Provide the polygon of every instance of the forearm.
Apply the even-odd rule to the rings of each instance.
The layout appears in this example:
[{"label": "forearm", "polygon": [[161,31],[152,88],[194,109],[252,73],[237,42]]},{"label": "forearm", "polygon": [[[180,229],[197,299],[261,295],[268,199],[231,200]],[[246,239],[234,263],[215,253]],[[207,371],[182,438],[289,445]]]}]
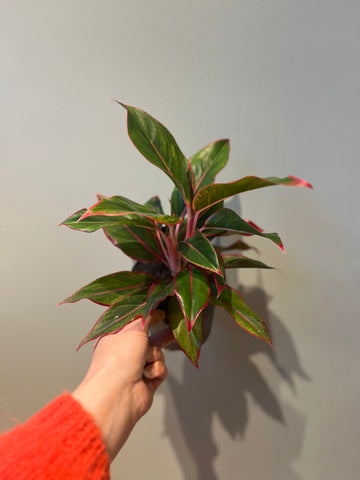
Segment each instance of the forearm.
[{"label": "forearm", "polygon": [[15,479],[22,480],[68,479],[85,480],[109,480],[109,461],[99,428],[93,421],[91,417],[68,392],[59,397],[23,424],[0,436],[0,479],[5,480]]},{"label": "forearm", "polygon": [[93,418],[100,430],[110,461],[114,459],[117,453],[123,445],[131,432],[138,419],[133,412],[133,406],[131,400],[131,393],[126,385],[119,385],[119,382],[112,382],[109,378],[110,373],[105,370],[98,372],[89,378],[86,377],[82,383],[71,394]]}]

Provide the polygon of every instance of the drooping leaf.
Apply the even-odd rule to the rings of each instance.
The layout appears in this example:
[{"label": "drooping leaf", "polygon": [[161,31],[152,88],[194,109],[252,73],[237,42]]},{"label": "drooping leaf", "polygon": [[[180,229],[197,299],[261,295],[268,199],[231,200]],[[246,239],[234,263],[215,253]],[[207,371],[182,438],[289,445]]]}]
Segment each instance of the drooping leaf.
[{"label": "drooping leaf", "polygon": [[191,267],[181,271],[177,275],[175,292],[184,315],[187,325],[188,330],[190,331],[199,315],[209,302],[210,289],[206,275],[200,270],[194,267]]},{"label": "drooping leaf", "polygon": [[163,215],[164,215],[164,212],[161,203],[160,198],[157,196],[153,196],[152,198],[147,201],[144,205],[146,207],[150,209],[155,213],[157,213]]},{"label": "drooping leaf", "polygon": [[216,251],[208,239],[201,233],[197,230],[194,235],[185,241],[179,242],[178,246],[178,250],[183,257],[188,261],[193,264],[221,275],[221,270],[219,265]]},{"label": "drooping leaf", "polygon": [[193,364],[198,368],[198,362],[203,336],[202,332],[203,328],[203,316],[200,314],[194,324],[190,332],[188,331],[187,324],[177,298],[178,297],[174,296],[169,299],[169,305],[168,309],[170,326],[172,330],[177,343]]},{"label": "drooping leaf", "polygon": [[194,173],[195,183],[195,191],[214,182],[216,176],[224,167],[228,161],[229,153],[229,140],[225,139],[214,142],[208,145],[193,156],[190,160],[191,166]]},{"label": "drooping leaf", "polygon": [[302,179],[291,176],[283,178],[273,177],[261,178],[253,176],[248,176],[234,182],[209,185],[202,188],[195,195],[193,202],[193,207],[195,211],[199,212],[219,202],[220,201],[240,193],[256,189],[275,185],[298,186],[302,186],[312,188],[310,184]]},{"label": "drooping leaf", "polygon": [[118,331],[128,323],[142,315],[143,312],[146,305],[147,293],[145,294],[136,294],[124,297],[107,309],[104,313],[98,320],[87,336],[83,339],[78,348],[90,341],[105,335]]},{"label": "drooping leaf", "polygon": [[229,245],[222,246],[220,245],[215,246],[215,249],[220,253],[225,251],[234,250],[247,250],[254,249],[252,250],[258,251],[256,248],[249,245],[241,240],[238,240]]},{"label": "drooping leaf", "polygon": [[120,217],[124,215],[134,214],[145,217],[162,224],[176,224],[181,221],[179,218],[172,216],[156,213],[148,206],[140,204],[122,196],[113,196],[111,197],[102,199],[91,207],[82,215],[81,220],[90,216],[95,215],[117,216]]},{"label": "drooping leaf", "polygon": [[171,213],[177,217],[180,217],[182,214],[185,208],[185,203],[178,189],[175,187],[173,190],[171,197]]},{"label": "drooping leaf", "polygon": [[221,209],[224,208],[224,202],[222,201],[217,204],[214,205],[209,208],[202,211],[199,216],[197,222],[197,227],[198,229],[202,228],[208,218],[216,212]]},{"label": "drooping leaf", "polygon": [[167,128],[147,113],[142,110],[117,102],[123,106],[128,112],[128,116],[127,123],[129,136],[135,146],[146,159],[155,165],[167,174],[182,194],[185,199],[189,200],[191,196],[191,185],[189,184],[187,172],[189,164],[185,157],[178,146],[173,136],[167,129]]},{"label": "drooping leaf", "polygon": [[88,209],[82,209],[69,217],[59,225],[64,225],[72,229],[89,233],[93,232],[102,228],[118,225],[126,224],[127,225],[142,226],[151,229],[156,229],[154,222],[143,216],[133,214],[120,216],[93,215],[80,219]]},{"label": "drooping leaf", "polygon": [[225,264],[222,255],[218,252],[217,251],[218,261],[220,266],[221,274],[222,275],[217,274],[213,274],[214,276],[214,280],[216,287],[217,291],[217,295],[218,297],[225,286],[226,277],[225,268]]},{"label": "drooping leaf", "polygon": [[146,303],[146,305],[142,314],[143,318],[143,321],[145,321],[147,317],[158,305],[162,301],[166,298],[170,296],[170,297],[174,295],[175,291],[175,279],[168,279],[161,282],[153,284],[153,285],[149,291]]},{"label": "drooping leaf", "polygon": [[146,228],[133,226],[120,225],[107,228],[104,229],[105,234],[114,245],[122,250],[127,255],[135,260],[156,261],[160,261],[163,259],[160,246],[157,238],[153,231]]},{"label": "drooping leaf", "polygon": [[271,344],[268,332],[265,323],[262,318],[255,313],[244,301],[237,291],[228,286],[226,286],[217,298],[214,296],[210,296],[210,302],[214,305],[216,305],[224,309],[229,315],[238,325],[251,334],[258,337]]},{"label": "drooping leaf", "polygon": [[262,262],[242,255],[231,254],[222,255],[224,262],[225,268],[253,268],[272,269],[273,267],[268,266]]},{"label": "drooping leaf", "polygon": [[127,271],[123,271],[101,277],[88,284],[61,302],[61,304],[66,303],[73,303],[83,299],[88,299],[96,303],[109,306],[126,296],[136,294],[147,294],[150,287],[155,281],[154,277],[147,274]]},{"label": "drooping leaf", "polygon": [[255,235],[270,239],[283,250],[283,245],[280,238],[277,233],[263,233],[258,229],[254,227],[246,221],[241,218],[237,213],[229,209],[225,208],[218,211],[210,217],[209,217],[204,226],[202,233],[208,237],[212,237],[224,234],[240,234]]}]

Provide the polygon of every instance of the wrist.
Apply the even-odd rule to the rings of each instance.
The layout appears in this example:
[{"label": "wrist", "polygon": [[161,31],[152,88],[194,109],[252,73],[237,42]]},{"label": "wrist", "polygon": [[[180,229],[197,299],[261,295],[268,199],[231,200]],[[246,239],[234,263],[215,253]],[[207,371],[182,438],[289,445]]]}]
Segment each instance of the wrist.
[{"label": "wrist", "polygon": [[111,381],[108,371],[100,371],[95,374],[85,378],[77,388],[71,394],[93,418],[100,431],[109,456],[111,462],[126,440],[137,420],[136,415],[132,412],[131,395],[129,386]]}]

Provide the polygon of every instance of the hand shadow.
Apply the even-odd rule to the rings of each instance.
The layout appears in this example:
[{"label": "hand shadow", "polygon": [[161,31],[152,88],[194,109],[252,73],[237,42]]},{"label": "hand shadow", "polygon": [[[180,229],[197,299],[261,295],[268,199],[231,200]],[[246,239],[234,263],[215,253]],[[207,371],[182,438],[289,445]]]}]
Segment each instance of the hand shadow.
[{"label": "hand shadow", "polygon": [[[244,437],[249,421],[249,396],[267,416],[283,425],[284,434],[279,443],[280,454],[271,455],[271,473],[267,470],[261,470],[259,461],[251,464],[251,479],[273,478],[295,480],[300,478],[292,469],[290,463],[296,459],[300,453],[305,424],[304,418],[285,402],[280,402],[277,394],[282,383],[286,382],[295,392],[294,376],[298,376],[305,380],[309,380],[302,368],[289,332],[281,321],[269,312],[268,305],[269,299],[260,287],[248,288],[239,287],[238,290],[252,308],[264,318],[271,332],[276,333],[276,341],[275,350],[242,330],[220,308],[216,310],[211,334],[201,353],[199,371],[186,359],[181,357],[182,353],[168,355],[167,362],[169,372],[167,382],[162,391],[166,395],[165,426],[165,433],[169,437],[182,469],[186,480],[218,480],[214,463],[220,452],[217,446],[214,434],[214,421],[216,417],[233,440]],[[269,359],[272,370],[270,374],[271,382],[267,382],[254,360],[259,354],[264,355]],[[261,430],[253,448],[261,454],[261,448],[273,448],[274,440],[269,434]],[[243,470],[244,463],[242,458],[248,450],[243,443],[239,457],[239,467],[246,478],[250,478],[248,472]],[[228,478],[240,478],[240,472]]]}]

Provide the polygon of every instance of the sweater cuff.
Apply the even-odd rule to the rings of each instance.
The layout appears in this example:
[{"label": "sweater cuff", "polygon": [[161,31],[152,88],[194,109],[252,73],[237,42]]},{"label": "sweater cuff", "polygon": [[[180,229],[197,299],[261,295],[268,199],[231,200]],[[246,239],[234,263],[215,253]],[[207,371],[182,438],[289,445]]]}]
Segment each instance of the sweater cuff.
[{"label": "sweater cuff", "polygon": [[[8,478],[45,479],[90,479],[104,480],[109,478],[109,462],[104,443],[99,429],[92,418],[70,394],[66,392],[57,398],[24,424],[16,427],[11,431],[1,437],[0,446],[4,446],[8,457],[6,462],[11,470],[12,476]],[[22,476],[21,472],[26,470],[27,474]],[[7,440],[7,436],[10,441],[10,449]],[[18,472],[18,476],[14,476],[14,472]]]}]

